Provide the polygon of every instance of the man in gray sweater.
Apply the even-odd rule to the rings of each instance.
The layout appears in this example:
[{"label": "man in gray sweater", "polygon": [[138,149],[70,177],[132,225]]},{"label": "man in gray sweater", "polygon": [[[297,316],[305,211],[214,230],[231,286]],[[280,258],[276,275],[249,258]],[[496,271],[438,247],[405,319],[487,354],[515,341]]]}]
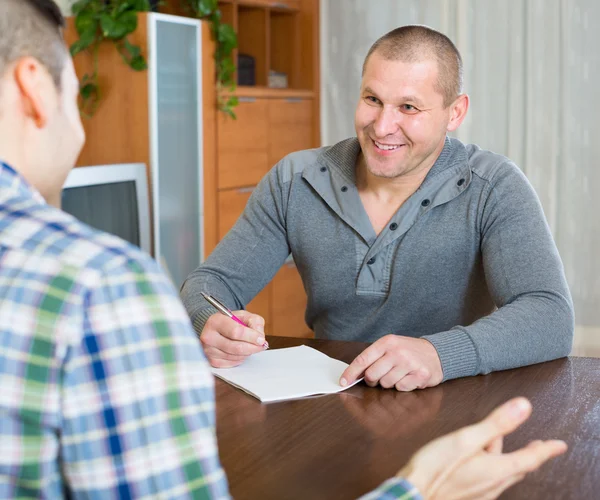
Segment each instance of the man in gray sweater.
[{"label": "man in gray sweater", "polygon": [[373,45],[365,59],[360,95],[355,117],[356,136],[333,146],[291,154],[279,162],[256,187],[241,218],[202,265],[189,276],[182,288],[182,297],[212,366],[234,366],[264,348],[264,319],[247,311],[238,312],[247,328],[216,312],[201,296],[201,291],[214,295],[232,309],[241,309],[269,282],[289,254],[293,256],[308,295],[306,321],[318,338],[374,342],[348,367],[340,382],[343,386],[364,375],[366,383],[404,391],[433,386],[445,380],[522,366],[568,355],[572,343],[574,319],[572,302],[559,256],[535,192],[521,172],[509,159],[447,137],[447,133],[457,129],[467,113],[470,98],[462,92],[462,60],[455,46],[446,36],[423,26],[405,26],[386,34]]}]

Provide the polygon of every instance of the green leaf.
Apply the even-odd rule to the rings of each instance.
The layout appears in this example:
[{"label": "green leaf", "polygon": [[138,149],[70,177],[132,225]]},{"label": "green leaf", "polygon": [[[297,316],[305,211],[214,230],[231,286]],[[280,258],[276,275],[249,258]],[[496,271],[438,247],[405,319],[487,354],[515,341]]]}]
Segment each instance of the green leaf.
[{"label": "green leaf", "polygon": [[135,70],[136,71],[142,71],[146,69],[147,65],[145,60],[143,56],[139,55],[132,58],[129,64],[130,64],[131,68]]},{"label": "green leaf", "polygon": [[217,4],[217,0],[198,0],[196,6],[196,15],[199,17],[205,17],[210,15],[216,10],[218,6]]},{"label": "green leaf", "polygon": [[97,84],[93,83],[88,83],[84,85],[83,85],[81,89],[80,90],[80,94],[83,99],[83,100],[87,100],[95,96],[97,96],[98,92],[98,88]]},{"label": "green leaf", "polygon": [[103,13],[100,18],[100,22],[103,34],[107,38],[115,40],[121,39],[136,29],[137,25],[137,14],[133,11],[127,11],[119,15],[117,19],[112,18],[109,14]]},{"label": "green leaf", "polygon": [[71,6],[71,11],[74,16],[76,16],[89,5],[92,0],[80,0],[76,2]]},{"label": "green leaf", "polygon": [[77,33],[81,36],[86,33],[90,32],[95,33],[98,26],[98,22],[96,18],[93,13],[88,11],[84,11],[77,15],[75,19],[75,26]]},{"label": "green leaf", "polygon": [[124,46],[125,48],[132,58],[134,58],[141,55],[141,48],[138,46],[132,45],[125,37],[124,42]]},{"label": "green leaf", "polygon": [[127,11],[118,16],[117,21],[123,26],[126,31],[126,34],[132,33],[136,30],[138,23],[138,19],[136,11]]},{"label": "green leaf", "polygon": [[217,40],[219,44],[219,50],[225,55],[229,55],[236,46],[237,48],[237,36],[232,26],[228,24],[221,24],[218,29],[217,36]]},{"label": "green leaf", "polygon": [[131,0],[128,2],[124,2],[127,4],[134,10],[139,12],[143,12],[151,10],[150,9],[150,4],[149,0]]},{"label": "green leaf", "polygon": [[76,41],[71,45],[70,50],[71,56],[74,57],[78,53],[88,48],[96,39],[95,32],[86,32],[81,36],[79,40]]}]

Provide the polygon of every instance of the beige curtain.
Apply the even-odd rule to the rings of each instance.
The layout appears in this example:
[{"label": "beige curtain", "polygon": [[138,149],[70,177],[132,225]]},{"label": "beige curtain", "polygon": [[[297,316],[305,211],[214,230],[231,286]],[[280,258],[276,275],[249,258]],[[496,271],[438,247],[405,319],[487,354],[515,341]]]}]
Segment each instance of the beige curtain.
[{"label": "beige curtain", "polygon": [[561,254],[575,303],[577,324],[600,328],[600,196],[600,171],[597,166],[600,155],[600,92],[596,91],[600,84],[600,0],[366,0],[321,0],[322,130],[323,144],[330,144],[354,134],[353,117],[359,86],[362,61],[370,45],[385,32],[403,24],[426,24],[445,33],[457,44],[465,63],[465,90],[471,97],[471,108],[467,119],[456,135],[465,142],[471,142],[509,157],[521,167],[538,192]]}]

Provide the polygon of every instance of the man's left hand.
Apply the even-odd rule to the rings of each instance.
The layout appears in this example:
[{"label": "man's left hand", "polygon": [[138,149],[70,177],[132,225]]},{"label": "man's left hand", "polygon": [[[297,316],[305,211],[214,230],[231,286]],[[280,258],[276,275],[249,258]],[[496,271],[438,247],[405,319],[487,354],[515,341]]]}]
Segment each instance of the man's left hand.
[{"label": "man's left hand", "polygon": [[378,384],[385,388],[395,387],[398,391],[410,391],[438,385],[443,379],[443,373],[440,359],[434,346],[425,339],[414,338],[395,335],[388,335],[378,340],[358,355],[341,376],[340,385],[345,386],[351,384],[358,378],[364,375],[365,381],[371,388]]}]

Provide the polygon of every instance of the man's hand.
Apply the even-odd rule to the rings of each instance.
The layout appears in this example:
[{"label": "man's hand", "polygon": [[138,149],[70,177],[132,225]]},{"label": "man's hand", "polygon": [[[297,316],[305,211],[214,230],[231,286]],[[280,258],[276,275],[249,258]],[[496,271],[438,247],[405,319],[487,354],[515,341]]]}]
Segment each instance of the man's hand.
[{"label": "man's hand", "polygon": [[518,428],[531,415],[531,404],[524,398],[514,398],[495,410],[481,422],[459,430],[435,440],[421,448],[398,474],[409,481],[418,488],[423,497],[432,500],[496,499],[503,491],[524,478],[526,474],[535,470],[548,460],[565,452],[568,446],[562,441],[533,441],[523,448],[511,453],[502,454],[503,437]]},{"label": "man's hand", "polygon": [[426,340],[394,335],[388,335],[378,340],[362,352],[348,367],[341,376],[340,383],[343,387],[350,384],[363,375],[367,384],[373,387],[379,383],[382,387],[387,388],[395,387],[398,391],[411,391],[418,388],[432,387],[439,384],[443,379],[443,374],[440,360],[436,350],[432,344]]},{"label": "man's hand", "polygon": [[200,335],[200,339],[206,356],[212,366],[216,368],[226,368],[238,366],[249,356],[265,349],[264,320],[261,316],[241,310],[232,313],[248,326],[243,326],[223,314],[217,313],[209,317]]}]

